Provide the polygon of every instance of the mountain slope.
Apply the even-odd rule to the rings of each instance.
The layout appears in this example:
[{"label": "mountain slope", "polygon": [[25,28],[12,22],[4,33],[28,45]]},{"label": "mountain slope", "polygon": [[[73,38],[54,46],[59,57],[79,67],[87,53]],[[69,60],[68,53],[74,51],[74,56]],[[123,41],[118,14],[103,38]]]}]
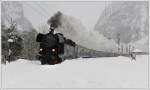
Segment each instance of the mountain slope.
[{"label": "mountain slope", "polygon": [[[148,26],[148,2],[140,1],[135,2],[129,1],[120,2],[114,1],[116,2],[113,2],[107,6],[106,7],[99,19],[96,25],[95,26],[95,30],[102,34],[106,37],[113,40],[117,41],[117,35],[120,34],[120,42],[126,44],[128,44],[136,42],[142,39],[147,37],[149,33]],[[145,47],[148,49],[146,46]],[[143,43],[142,41],[141,43]]]},{"label": "mountain slope", "polygon": [[27,20],[28,19],[24,17],[23,8],[21,3],[16,1],[3,1],[2,4],[2,8],[1,13],[2,11],[2,17],[1,15],[2,19],[2,24],[7,25],[5,26],[9,27],[11,22],[13,22],[17,24],[17,28],[20,33],[22,33],[24,31],[31,31],[32,27],[33,28],[31,23]]},{"label": "mountain slope", "polygon": [[[36,38],[37,32],[33,27],[29,20],[24,16],[22,3],[17,1],[3,1],[2,4],[2,9],[1,13],[2,12],[1,16],[2,20],[2,25],[3,25],[7,28],[3,29],[2,28],[2,32],[6,32],[3,30],[8,30],[9,27],[10,29],[11,24],[16,24],[16,28],[15,26],[17,33],[15,33],[23,39],[23,50],[22,50],[20,58],[31,59],[35,59],[35,57],[38,51],[38,46],[39,48],[37,41],[36,43]],[[4,40],[3,41],[7,42],[4,44],[8,45],[7,40],[8,39]],[[7,39],[9,37],[8,35]]]}]

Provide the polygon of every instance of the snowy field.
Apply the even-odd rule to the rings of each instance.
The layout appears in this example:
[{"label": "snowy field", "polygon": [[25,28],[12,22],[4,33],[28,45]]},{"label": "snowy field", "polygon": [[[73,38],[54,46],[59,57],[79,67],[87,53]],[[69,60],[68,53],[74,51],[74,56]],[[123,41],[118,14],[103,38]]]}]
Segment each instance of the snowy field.
[{"label": "snowy field", "polygon": [[131,61],[131,59],[130,58],[121,56],[117,57],[113,57],[93,58],[86,59],[81,58],[74,60],[67,60],[61,64],[55,65],[40,65],[40,62],[30,61],[21,59],[11,63],[5,64],[7,65],[2,65],[2,84],[3,88],[147,88],[148,84],[148,55],[138,55],[136,61]]}]

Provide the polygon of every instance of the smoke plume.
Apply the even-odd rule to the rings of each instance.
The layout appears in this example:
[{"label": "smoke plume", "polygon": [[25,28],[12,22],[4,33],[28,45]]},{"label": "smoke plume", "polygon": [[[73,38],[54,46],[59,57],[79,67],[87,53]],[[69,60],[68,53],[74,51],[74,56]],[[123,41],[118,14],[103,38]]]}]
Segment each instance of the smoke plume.
[{"label": "smoke plume", "polygon": [[53,15],[48,21],[48,24],[51,25],[52,25],[56,28],[60,26],[61,26],[61,19],[60,21],[62,14],[59,10],[55,15],[54,13],[54,17]]}]

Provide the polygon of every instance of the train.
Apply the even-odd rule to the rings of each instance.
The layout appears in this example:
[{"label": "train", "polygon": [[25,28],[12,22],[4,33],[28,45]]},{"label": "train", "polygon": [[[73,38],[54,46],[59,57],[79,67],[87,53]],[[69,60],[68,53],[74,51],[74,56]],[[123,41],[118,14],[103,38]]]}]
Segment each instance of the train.
[{"label": "train", "polygon": [[99,51],[91,49],[88,48],[81,45],[77,45],[74,47],[70,46],[65,44],[64,47],[64,55],[65,59],[69,59],[84,58],[90,58],[105,57],[115,57],[119,56],[119,54],[114,52],[113,54],[113,52]]}]

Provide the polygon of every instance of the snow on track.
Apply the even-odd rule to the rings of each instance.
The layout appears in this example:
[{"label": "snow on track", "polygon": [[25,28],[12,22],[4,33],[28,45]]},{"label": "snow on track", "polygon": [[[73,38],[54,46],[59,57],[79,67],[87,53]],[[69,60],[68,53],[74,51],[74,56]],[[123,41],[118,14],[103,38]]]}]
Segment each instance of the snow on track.
[{"label": "snow on track", "polygon": [[40,62],[36,61],[31,61],[20,59],[16,61],[2,66],[2,72],[3,76],[2,80],[3,82],[2,84],[4,88],[147,88],[148,82],[148,56],[146,55],[138,55],[136,61],[131,61],[131,59],[130,58],[121,56],[117,57],[113,57],[93,58],[87,58],[85,59],[81,58],[73,60],[67,60],[62,63],[63,64],[51,65],[40,65]]}]

